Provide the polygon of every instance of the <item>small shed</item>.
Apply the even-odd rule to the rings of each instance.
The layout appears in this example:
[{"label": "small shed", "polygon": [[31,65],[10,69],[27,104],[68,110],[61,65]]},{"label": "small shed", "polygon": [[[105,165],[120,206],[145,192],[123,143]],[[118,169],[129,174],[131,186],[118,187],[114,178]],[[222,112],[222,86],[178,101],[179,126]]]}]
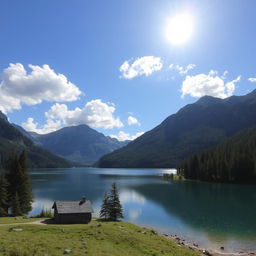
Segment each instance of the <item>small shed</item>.
[{"label": "small shed", "polygon": [[93,210],[90,201],[83,198],[82,200],[78,201],[55,201],[52,207],[53,210],[54,208],[54,218],[56,223],[63,224],[86,224],[90,222],[92,217]]}]

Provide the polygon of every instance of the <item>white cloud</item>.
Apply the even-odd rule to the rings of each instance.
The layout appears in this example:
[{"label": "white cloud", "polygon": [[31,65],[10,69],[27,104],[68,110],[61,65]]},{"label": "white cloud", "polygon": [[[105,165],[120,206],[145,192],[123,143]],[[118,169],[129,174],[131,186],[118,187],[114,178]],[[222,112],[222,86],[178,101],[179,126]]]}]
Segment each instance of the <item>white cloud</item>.
[{"label": "white cloud", "polygon": [[69,110],[67,104],[61,104],[57,103],[51,106],[48,112],[44,112],[47,119],[46,123],[42,128],[38,128],[38,124],[31,117],[27,119],[27,121],[22,124],[23,128],[29,131],[33,131],[42,134],[52,132],[66,126],[74,126],[78,125],[85,124],[91,127],[96,128],[110,129],[115,127],[119,128],[124,126],[120,119],[113,115],[116,109],[114,105],[109,103],[108,104],[103,102],[99,99],[97,99],[86,103],[83,108],[76,108],[72,110]]},{"label": "white cloud", "polygon": [[218,72],[219,71],[214,70],[210,70],[209,72],[209,76],[217,76]]},{"label": "white cloud", "polygon": [[138,120],[134,117],[133,116],[129,116],[127,120],[128,125],[132,126],[130,125],[136,125],[140,126],[140,124]]},{"label": "white cloud", "polygon": [[123,131],[118,131],[120,132],[116,135],[110,135],[110,137],[118,139],[119,141],[132,140],[133,140],[144,134],[144,132],[139,132],[134,135],[128,134],[130,133],[126,133]]},{"label": "white cloud", "polygon": [[188,64],[188,65],[183,67],[183,66],[171,64],[169,65],[169,69],[172,69],[177,70],[180,75],[184,75],[188,73],[188,72],[196,67],[196,65],[194,64]]},{"label": "white cloud", "polygon": [[248,78],[249,81],[255,83],[256,82],[256,78]]},{"label": "white cloud", "polygon": [[116,109],[113,104],[109,104],[102,102],[99,98],[86,103],[83,108],[76,108],[72,110],[68,110],[67,105],[57,103],[52,106],[49,111],[45,113],[46,117],[49,119],[61,120],[64,126],[73,126],[82,124],[86,124],[94,128],[99,128],[110,129],[116,127],[120,128],[124,126],[122,122],[121,122],[119,118],[115,118],[113,115]]},{"label": "white cloud", "polygon": [[186,76],[185,80],[183,81],[181,90],[182,92],[182,97],[183,97],[187,94],[192,96],[193,97],[201,97],[207,95],[220,98],[226,98],[230,96],[232,96],[236,86],[236,83],[240,81],[241,77],[242,76],[239,76],[235,79],[231,81],[227,82],[222,78],[218,76],[216,71],[211,70],[208,74],[200,74],[193,76]]},{"label": "white cloud", "polygon": [[226,71],[224,71],[222,76],[220,77],[225,80],[227,77],[228,73],[227,69]]},{"label": "white cloud", "polygon": [[161,70],[163,66],[163,63],[160,57],[148,56],[143,56],[145,57],[137,58],[133,63],[129,63],[129,61],[125,61],[118,70],[122,73],[121,77],[126,79],[130,79],[143,75],[148,76],[152,74],[153,72]]},{"label": "white cloud", "polygon": [[34,122],[34,119],[31,117],[29,117],[26,122],[22,123],[21,125],[26,131],[35,132],[39,134],[46,134],[57,130],[61,128],[61,121],[54,121],[50,119],[47,119],[47,121],[45,125],[41,128],[38,128],[38,123]]},{"label": "white cloud", "polygon": [[18,63],[14,64],[10,64],[6,69],[4,69],[1,75],[0,88],[0,108],[4,113],[9,112],[15,109],[21,109],[22,104],[33,105],[41,103],[43,101],[74,101],[78,99],[81,94],[81,92],[77,86],[69,81],[63,74],[58,74],[52,69],[47,65],[39,66],[29,65],[29,67],[32,71],[28,74],[27,72],[22,64]]}]

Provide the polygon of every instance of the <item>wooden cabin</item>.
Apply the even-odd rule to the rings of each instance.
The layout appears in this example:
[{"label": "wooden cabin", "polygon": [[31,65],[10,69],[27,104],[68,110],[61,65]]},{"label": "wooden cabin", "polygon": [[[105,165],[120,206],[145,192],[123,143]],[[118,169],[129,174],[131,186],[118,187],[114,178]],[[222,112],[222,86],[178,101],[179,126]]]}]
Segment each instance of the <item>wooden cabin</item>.
[{"label": "wooden cabin", "polygon": [[53,210],[54,208],[54,219],[56,223],[63,224],[86,224],[90,222],[92,217],[93,210],[90,201],[83,198],[82,200],[78,201],[55,201],[52,207]]}]

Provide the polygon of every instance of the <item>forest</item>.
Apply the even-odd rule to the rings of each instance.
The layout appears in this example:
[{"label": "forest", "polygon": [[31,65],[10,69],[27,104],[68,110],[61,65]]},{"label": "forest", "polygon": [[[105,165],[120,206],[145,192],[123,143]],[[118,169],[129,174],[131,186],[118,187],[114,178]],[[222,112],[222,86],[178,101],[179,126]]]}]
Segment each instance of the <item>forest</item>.
[{"label": "forest", "polygon": [[256,127],[253,127],[240,132],[223,143],[213,148],[198,154],[195,154],[183,161],[177,166],[177,173],[183,176],[187,179],[218,182],[256,184]]}]

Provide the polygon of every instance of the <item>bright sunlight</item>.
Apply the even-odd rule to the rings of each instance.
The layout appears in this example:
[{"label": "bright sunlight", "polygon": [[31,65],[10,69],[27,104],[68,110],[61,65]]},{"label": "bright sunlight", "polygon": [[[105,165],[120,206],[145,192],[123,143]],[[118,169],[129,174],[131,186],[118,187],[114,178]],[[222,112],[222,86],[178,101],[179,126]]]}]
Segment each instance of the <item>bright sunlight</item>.
[{"label": "bright sunlight", "polygon": [[175,45],[180,45],[186,43],[191,37],[193,33],[194,29],[194,18],[190,15],[186,13],[181,13],[183,14],[178,14],[168,19],[165,34],[166,32],[166,37],[169,42]]}]

